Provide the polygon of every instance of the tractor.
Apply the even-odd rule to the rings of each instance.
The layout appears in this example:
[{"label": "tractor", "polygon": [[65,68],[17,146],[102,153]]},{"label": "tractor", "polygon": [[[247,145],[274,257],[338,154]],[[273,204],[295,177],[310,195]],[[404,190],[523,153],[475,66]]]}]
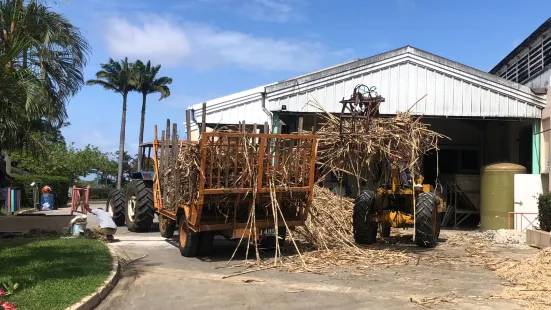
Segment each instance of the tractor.
[{"label": "tractor", "polygon": [[[406,171],[406,167],[382,158],[378,167],[379,175],[376,190],[361,190],[355,201],[353,213],[353,231],[355,242],[361,244],[370,244],[376,241],[378,230],[382,237],[390,237],[391,227],[402,228],[415,227],[415,241],[418,246],[432,247],[436,245],[440,231],[439,210],[444,207],[443,199],[437,196],[431,184],[423,184],[423,177],[409,180]],[[350,98],[341,100],[342,108],[340,116],[340,136],[357,133],[357,129],[363,126],[366,132],[370,130],[371,121],[379,116],[379,105],[386,100],[376,92],[374,87],[368,87],[364,85],[358,85]],[[346,132],[343,125],[343,119],[350,119],[351,125]]]},{"label": "tractor", "polygon": [[137,171],[130,174],[130,181],[127,186],[126,192],[120,189],[116,189],[110,192],[106,204],[106,211],[109,212],[117,226],[122,226],[126,224],[129,231],[147,231],[151,229],[155,213],[153,202],[153,186],[154,172],[148,170],[151,164],[151,154],[153,143],[142,143],[140,146],[140,159]]},{"label": "tractor", "polygon": [[353,230],[356,243],[363,244],[375,243],[379,229],[381,237],[390,237],[391,227],[402,228],[415,227],[415,242],[418,246],[427,247],[432,247],[436,246],[440,232],[440,216],[444,203],[442,198],[435,194],[433,186],[429,184],[423,184],[423,177],[419,177],[416,181],[409,184],[404,184],[405,178],[400,176],[405,173],[394,165],[385,165],[390,172],[390,184],[384,182],[377,187],[376,191],[368,190],[362,191],[355,200],[353,218]]}]

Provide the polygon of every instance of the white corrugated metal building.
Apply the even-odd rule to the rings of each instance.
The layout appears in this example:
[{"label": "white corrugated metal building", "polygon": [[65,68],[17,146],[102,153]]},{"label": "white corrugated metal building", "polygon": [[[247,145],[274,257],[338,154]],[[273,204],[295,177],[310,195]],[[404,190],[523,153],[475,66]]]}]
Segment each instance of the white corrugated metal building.
[{"label": "white corrugated metal building", "polygon": [[[479,171],[482,166],[490,163],[503,161],[521,164],[531,173],[539,173],[540,164],[539,135],[534,135],[539,131],[543,111],[546,105],[546,97],[544,92],[492,74],[478,70],[409,46],[371,57],[353,61],[315,72],[206,102],[206,125],[211,128],[221,125],[236,125],[243,120],[251,129],[253,124],[269,123],[271,131],[281,133],[296,132],[299,117],[303,118],[303,126],[307,129],[312,128],[317,108],[310,102],[315,101],[327,111],[340,114],[342,107],[339,101],[352,95],[353,89],[361,84],[374,88],[386,100],[380,106],[380,115],[389,115],[408,110],[414,114],[423,116],[423,121],[431,125],[434,130],[451,138],[440,142],[438,155],[430,153],[423,158],[423,175],[427,183],[434,183],[437,178],[463,187],[457,189],[468,196],[462,208],[455,208],[460,220],[478,212],[479,196]],[[201,119],[201,102],[190,109],[196,120],[192,128],[197,129]],[[355,182],[349,182],[356,193]]]},{"label": "white corrugated metal building", "polygon": [[[316,108],[307,102],[315,100],[329,112],[340,113],[342,106],[339,102],[343,97],[348,98],[356,85],[376,86],[377,92],[386,99],[380,106],[380,113],[389,115],[408,110],[419,99],[427,95],[410,110],[413,114],[424,115],[424,120],[432,125],[435,130],[451,138],[447,141],[442,141],[441,171],[452,173],[477,173],[482,165],[497,161],[508,161],[523,164],[530,171],[538,173],[539,165],[533,166],[533,130],[539,122],[546,100],[544,95],[538,95],[528,87],[409,46],[336,66],[323,70],[216,99],[207,102],[207,127],[234,124],[244,121],[248,124],[269,122],[272,129],[281,132],[294,132],[299,115],[304,118],[305,127],[312,127]],[[192,128],[196,129],[201,117],[201,103],[191,107],[197,121]],[[434,171],[426,171],[430,178]]]}]

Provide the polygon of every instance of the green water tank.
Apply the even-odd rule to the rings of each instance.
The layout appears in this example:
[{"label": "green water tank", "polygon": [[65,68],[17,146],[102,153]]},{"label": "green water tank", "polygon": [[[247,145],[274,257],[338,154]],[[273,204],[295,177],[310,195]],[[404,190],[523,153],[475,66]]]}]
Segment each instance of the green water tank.
[{"label": "green water tank", "polygon": [[481,172],[480,204],[481,230],[487,230],[508,229],[508,212],[514,212],[514,174],[526,174],[526,168],[517,164],[509,163],[497,163],[482,167]]}]

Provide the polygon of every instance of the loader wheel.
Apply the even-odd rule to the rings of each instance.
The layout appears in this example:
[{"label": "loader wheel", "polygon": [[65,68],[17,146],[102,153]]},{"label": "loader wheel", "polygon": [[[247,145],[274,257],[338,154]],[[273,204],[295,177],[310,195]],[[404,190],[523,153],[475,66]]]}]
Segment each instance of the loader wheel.
[{"label": "loader wheel", "polygon": [[286,228],[284,227],[279,227],[278,230],[278,236],[267,236],[262,239],[260,244],[262,248],[271,249],[275,249],[276,247],[276,242],[280,243],[279,244],[279,248],[281,249],[284,245],[286,237]]},{"label": "loader wheel", "polygon": [[214,237],[215,236],[214,231],[207,231],[203,232],[200,232],[199,235],[198,256],[207,256],[211,255],[213,249]]},{"label": "loader wheel", "polygon": [[390,237],[391,231],[391,225],[389,223],[383,222],[381,224],[381,237],[386,238]]},{"label": "loader wheel", "polygon": [[417,198],[416,206],[415,223],[416,228],[415,233],[415,240],[417,245],[419,246],[431,248],[436,246],[438,239],[440,228],[437,209],[439,201],[433,193],[428,192],[426,193],[421,193]]},{"label": "loader wheel", "polygon": [[155,211],[154,210],[153,193],[150,184],[145,182],[142,180],[133,180],[128,185],[126,195],[126,223],[128,230],[133,232],[144,231],[149,231],[152,225]]},{"label": "loader wheel", "polygon": [[123,226],[125,223],[125,196],[122,190],[116,189],[108,193],[108,198],[106,204],[106,211],[110,214],[114,221],[117,226]]},{"label": "loader wheel", "polygon": [[176,227],[176,222],[170,219],[165,216],[159,214],[158,218],[159,220],[159,229],[162,237],[167,238],[172,238],[174,234]]},{"label": "loader wheel", "polygon": [[364,190],[355,200],[353,214],[353,231],[355,242],[361,244],[370,244],[376,241],[378,227],[378,223],[374,220],[375,208],[375,192],[367,190]]},{"label": "loader wheel", "polygon": [[200,234],[195,232],[189,228],[187,220],[185,214],[180,216],[179,231],[179,247],[181,255],[185,257],[193,257],[197,256],[199,247],[200,239]]}]

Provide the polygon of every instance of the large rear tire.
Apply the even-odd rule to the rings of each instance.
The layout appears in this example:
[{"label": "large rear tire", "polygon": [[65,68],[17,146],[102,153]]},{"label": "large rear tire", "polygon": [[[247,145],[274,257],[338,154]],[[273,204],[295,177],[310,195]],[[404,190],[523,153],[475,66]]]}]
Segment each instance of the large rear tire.
[{"label": "large rear tire", "polygon": [[142,180],[133,180],[128,185],[126,195],[126,209],[125,211],[126,225],[129,231],[136,232],[140,231],[141,232],[151,230],[155,212],[151,184]]},{"label": "large rear tire", "polygon": [[108,193],[108,198],[106,204],[106,211],[110,214],[114,221],[117,226],[124,226],[125,222],[125,196],[122,190],[116,189]]},{"label": "large rear tire", "polygon": [[355,200],[353,214],[353,231],[355,242],[359,244],[371,244],[377,241],[376,240],[378,225],[374,218],[375,214],[375,192],[367,190],[364,190]]},{"label": "large rear tire", "polygon": [[417,198],[416,204],[415,225],[415,240],[417,245],[423,247],[431,248],[436,246],[440,232],[440,228],[437,209],[439,202],[435,194],[428,192],[430,193],[421,193]]},{"label": "large rear tire", "polygon": [[201,235],[193,231],[189,228],[187,220],[185,214],[181,214],[179,221],[179,247],[181,255],[185,257],[193,257],[197,256],[199,248],[200,240]]}]

